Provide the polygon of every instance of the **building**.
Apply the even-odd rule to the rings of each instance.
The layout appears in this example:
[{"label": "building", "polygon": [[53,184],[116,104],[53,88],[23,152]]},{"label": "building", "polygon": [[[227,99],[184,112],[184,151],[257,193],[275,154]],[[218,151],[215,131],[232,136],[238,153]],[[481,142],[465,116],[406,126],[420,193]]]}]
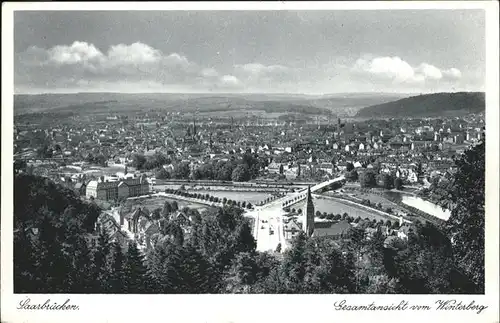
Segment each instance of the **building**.
[{"label": "building", "polygon": [[150,186],[144,175],[143,177],[136,179],[124,179],[117,181],[110,182],[108,181],[90,181],[86,188],[86,197],[88,198],[92,197],[101,200],[117,200],[121,198],[125,198],[144,195],[148,194],[150,190]]},{"label": "building", "polygon": [[301,231],[301,227],[299,225],[295,220],[291,220],[283,226],[284,236],[286,240],[289,240],[293,238]]},{"label": "building", "polygon": [[337,223],[325,222],[316,222],[314,232],[312,236],[315,237],[325,237],[336,240],[345,238],[348,231],[351,226],[348,221],[344,220]]},{"label": "building", "polygon": [[305,204],[303,211],[302,218],[302,227],[304,232],[305,232],[308,237],[312,236],[315,228],[314,225],[314,205],[312,199],[310,188],[310,186],[308,186]]},{"label": "building", "polygon": [[84,196],[86,192],[86,187],[85,183],[81,182],[77,183],[76,183],[74,187],[74,191],[77,196]]}]

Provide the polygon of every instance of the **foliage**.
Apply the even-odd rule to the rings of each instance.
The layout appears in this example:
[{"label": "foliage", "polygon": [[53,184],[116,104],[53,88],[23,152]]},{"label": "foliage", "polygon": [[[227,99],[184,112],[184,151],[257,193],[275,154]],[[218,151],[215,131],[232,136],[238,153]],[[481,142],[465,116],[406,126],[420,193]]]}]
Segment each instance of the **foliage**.
[{"label": "foliage", "polygon": [[475,112],[484,112],[485,106],[485,96],[484,92],[459,92],[455,93],[435,93],[415,96],[377,105],[367,107],[357,112],[357,116],[362,117],[374,117],[389,116],[393,117],[426,116],[431,116],[442,115],[444,111],[453,111],[470,113]]},{"label": "foliage", "polygon": [[401,190],[403,187],[403,182],[401,178],[397,177],[394,180],[394,188],[398,189],[396,190]]},{"label": "foliage", "polygon": [[238,182],[242,182],[247,181],[250,179],[250,174],[247,166],[242,164],[240,165],[238,165],[233,171],[231,177],[232,181]]},{"label": "foliage", "polygon": [[376,179],[375,174],[373,171],[369,170],[367,170],[360,175],[360,186],[364,188],[366,187],[367,188],[375,187],[376,185]]},{"label": "foliage", "polygon": [[[101,210],[94,204],[81,201],[73,192],[46,179],[21,173],[15,175],[14,198],[14,292],[19,293],[409,293],[413,294],[442,293],[479,293],[484,291],[484,144],[476,147],[457,162],[458,172],[446,188],[449,194],[442,201],[453,211],[449,223],[443,228],[426,223],[417,223],[409,233],[407,241],[394,237],[386,238],[380,228],[383,222],[355,219],[347,215],[319,213],[320,217],[342,219],[357,223],[340,241],[317,237],[308,238],[301,232],[284,251],[280,244],[274,254],[256,252],[256,242],[252,234],[252,224],[243,214],[243,210],[228,203],[223,207],[200,214],[195,210],[182,209],[191,221],[184,223],[170,215],[178,209],[178,202],[167,202],[153,213],[160,229],[151,239],[149,250],[140,250],[134,242],[123,243],[95,226]],[[385,221],[386,226],[398,228],[397,222]],[[241,203],[242,207],[252,208],[250,203]],[[245,165],[235,163],[235,169]]]},{"label": "foliage", "polygon": [[476,291],[480,293],[484,292],[484,277],[485,265],[484,261],[485,251],[484,246],[485,242],[484,238],[485,226],[485,144],[484,141],[470,150],[467,150],[461,158],[456,160],[457,171],[452,181],[447,188],[446,195],[441,196],[441,204],[451,210],[451,215],[446,224],[445,228],[453,244],[453,251],[459,265],[459,269],[465,276],[469,277],[476,286]]},{"label": "foliage", "polygon": [[384,173],[379,175],[379,181],[381,185],[384,189],[392,189],[394,186],[394,179],[392,175],[387,173]]}]

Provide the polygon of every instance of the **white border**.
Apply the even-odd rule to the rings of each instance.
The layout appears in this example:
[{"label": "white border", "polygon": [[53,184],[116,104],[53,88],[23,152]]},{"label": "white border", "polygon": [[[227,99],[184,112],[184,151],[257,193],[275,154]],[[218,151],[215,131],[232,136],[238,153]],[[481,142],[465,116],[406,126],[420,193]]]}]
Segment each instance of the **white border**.
[{"label": "white border", "polygon": [[[69,3],[65,2],[47,3],[2,3],[2,147],[1,260],[1,322],[108,322],[160,320],[174,322],[246,322],[269,321],[310,322],[353,321],[413,321],[492,322],[498,322],[498,236],[498,199],[499,187],[498,176],[499,162],[498,158],[499,76],[498,2],[492,1],[398,2],[219,2],[137,3]],[[486,236],[487,240],[486,271],[486,296],[428,296],[402,295],[398,296],[378,295],[204,295],[178,296],[174,295],[156,296],[106,295],[29,295],[33,302],[44,302],[48,297],[59,302],[69,298],[72,304],[78,304],[82,310],[72,313],[68,312],[16,311],[17,304],[23,299],[23,295],[13,295],[12,272],[12,197],[13,84],[13,10],[82,10],[88,10],[207,10],[331,10],[442,9],[486,9],[486,103],[487,133],[486,151],[487,165],[486,176]],[[361,304],[373,301],[387,304],[404,299],[411,303],[430,304],[439,299],[475,300],[491,307],[481,315],[461,311],[451,312],[438,311],[422,312],[405,311],[401,312],[335,312],[332,303],[345,298],[351,303]]]}]

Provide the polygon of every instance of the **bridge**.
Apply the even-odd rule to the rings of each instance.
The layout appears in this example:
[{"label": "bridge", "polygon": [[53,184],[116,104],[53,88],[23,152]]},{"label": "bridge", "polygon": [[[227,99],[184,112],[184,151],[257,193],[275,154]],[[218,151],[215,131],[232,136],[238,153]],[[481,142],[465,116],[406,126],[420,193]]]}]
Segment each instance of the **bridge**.
[{"label": "bridge", "polygon": [[[305,198],[307,193],[307,189],[304,189],[297,192],[281,197],[261,206],[257,206],[252,210],[246,211],[246,216],[253,217],[255,220],[254,230],[253,234],[257,242],[257,250],[262,251],[274,251],[278,245],[281,245],[281,249],[282,251],[288,248],[287,242],[284,238],[283,229],[284,217],[285,213],[284,208],[292,204],[297,203]],[[342,176],[337,178],[314,185],[310,188],[311,192],[316,192],[332,186],[337,183],[343,183],[346,179]]]},{"label": "bridge", "polygon": [[[272,201],[266,204],[259,207],[259,210],[280,205],[284,208],[292,205],[298,203],[306,198],[307,188],[302,190],[294,193],[288,194],[288,195]],[[311,193],[314,193],[330,187],[337,183],[339,184],[345,182],[345,176],[341,176],[336,178],[323,182],[317,184],[311,187],[310,188]]]}]

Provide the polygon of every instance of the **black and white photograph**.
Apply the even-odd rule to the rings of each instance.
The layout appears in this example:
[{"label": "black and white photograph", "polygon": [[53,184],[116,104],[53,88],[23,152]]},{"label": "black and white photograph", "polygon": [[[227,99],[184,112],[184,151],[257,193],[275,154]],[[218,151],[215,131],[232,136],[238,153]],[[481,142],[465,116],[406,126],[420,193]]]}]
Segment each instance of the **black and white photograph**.
[{"label": "black and white photograph", "polygon": [[[486,139],[498,147],[498,139],[489,134],[499,121],[488,119],[488,110],[499,110],[488,103],[486,10],[482,8],[357,10],[352,6],[348,9],[237,10],[213,9],[205,10],[148,10],[95,9],[80,5],[72,9],[13,10],[12,18],[12,108],[2,104],[2,113],[10,108],[12,120],[2,117],[2,129],[9,122],[9,142],[2,136],[2,173],[8,173],[13,182],[2,182],[2,203],[12,204],[11,213],[2,213],[2,236],[12,230],[2,248],[11,248],[12,261],[1,266],[12,266],[12,295],[46,295],[48,309],[58,295],[130,294],[134,295],[205,294],[259,294],[374,295],[373,301],[384,295],[467,295],[486,296],[487,223],[498,225],[498,214],[487,208],[487,181],[487,167],[497,166],[490,175],[498,176],[498,151],[486,151]],[[35,310],[34,300],[17,297],[16,309]],[[439,309],[460,309],[460,302],[443,303]],[[352,310],[346,301],[332,305],[332,309]],[[498,254],[487,261],[498,271]],[[480,305],[463,304],[470,310],[482,311]],[[499,191],[489,191],[496,205]],[[489,285],[498,293],[498,280]],[[497,155],[491,163],[486,159],[489,154]],[[489,239],[498,240],[498,230]]]}]

